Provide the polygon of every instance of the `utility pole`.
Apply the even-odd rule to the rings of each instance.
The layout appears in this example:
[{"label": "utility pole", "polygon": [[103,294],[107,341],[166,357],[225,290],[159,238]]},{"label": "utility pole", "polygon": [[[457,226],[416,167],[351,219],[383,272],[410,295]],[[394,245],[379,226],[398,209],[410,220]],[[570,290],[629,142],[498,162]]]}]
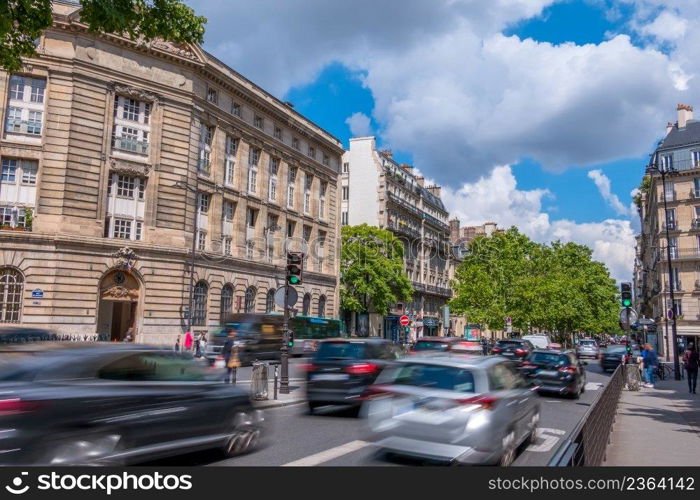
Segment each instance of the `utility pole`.
[{"label": "utility pole", "polygon": [[289,394],[288,362],[289,354],[289,349],[288,345],[289,339],[289,307],[288,303],[289,291],[289,284],[288,280],[285,280],[284,307],[283,330],[283,344],[281,350],[281,369],[280,392],[282,394]]}]

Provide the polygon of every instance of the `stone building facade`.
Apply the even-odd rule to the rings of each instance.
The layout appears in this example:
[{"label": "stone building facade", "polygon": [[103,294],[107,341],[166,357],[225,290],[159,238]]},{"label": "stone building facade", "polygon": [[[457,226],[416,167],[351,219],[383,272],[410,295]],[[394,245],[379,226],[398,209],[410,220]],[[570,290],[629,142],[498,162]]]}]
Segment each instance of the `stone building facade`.
[{"label": "stone building facade", "polygon": [[194,331],[215,329],[223,312],[267,312],[275,309],[271,293],[284,282],[287,246],[307,251],[298,313],[331,317],[338,315],[338,184],[342,146],[340,141],[295,111],[292,104],[281,102],[197,46],[181,46],[160,41],[142,43],[117,36],[88,34],[75,4],[54,2],[54,24],[39,40],[38,57],[26,61],[22,71],[12,75],[0,71],[0,94],[6,102],[0,113],[3,128],[0,143],[0,216],[0,322],[49,327],[69,334],[102,334],[117,341],[132,327],[139,342],[170,343],[186,328],[190,307]]}]

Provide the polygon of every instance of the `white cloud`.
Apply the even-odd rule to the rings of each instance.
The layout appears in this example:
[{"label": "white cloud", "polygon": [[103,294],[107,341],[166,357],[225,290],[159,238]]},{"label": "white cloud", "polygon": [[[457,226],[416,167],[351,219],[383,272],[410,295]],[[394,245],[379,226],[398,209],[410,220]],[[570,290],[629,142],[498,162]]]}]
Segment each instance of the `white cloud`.
[{"label": "white cloud", "polygon": [[619,215],[631,215],[632,213],[620,200],[618,196],[612,192],[610,179],[599,169],[588,171],[588,177],[593,180],[600,194],[603,198],[615,211]]},{"label": "white cloud", "polygon": [[368,136],[372,134],[372,130],[370,120],[368,116],[361,112],[354,113],[345,120],[345,123],[349,126],[351,133],[353,137],[361,137]]},{"label": "white cloud", "polygon": [[688,21],[682,18],[670,11],[664,9],[651,23],[647,24],[641,25],[639,31],[643,34],[653,36],[660,40],[666,40],[673,41],[678,40],[684,37],[687,31],[688,25]]},{"label": "white cloud", "polygon": [[629,220],[617,219],[607,219],[601,222],[579,223],[567,219],[551,220],[550,215],[543,210],[543,200],[552,195],[549,191],[541,189],[529,190],[519,190],[510,166],[498,166],[489,174],[472,183],[466,183],[456,190],[448,187],[443,187],[442,198],[451,215],[458,217],[462,225],[479,225],[487,221],[497,222],[499,226],[505,228],[515,225],[522,232],[536,241],[547,242],[558,240],[588,245],[593,251],[594,258],[606,264],[615,280],[627,280],[631,278],[634,259],[634,232]]}]

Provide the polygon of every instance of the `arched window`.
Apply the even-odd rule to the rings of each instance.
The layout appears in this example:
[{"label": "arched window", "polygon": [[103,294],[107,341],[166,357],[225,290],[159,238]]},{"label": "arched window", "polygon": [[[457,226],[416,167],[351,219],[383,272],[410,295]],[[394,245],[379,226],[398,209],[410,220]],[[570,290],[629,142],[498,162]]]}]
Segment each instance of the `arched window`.
[{"label": "arched window", "polygon": [[266,313],[269,313],[274,312],[275,306],[275,290],[273,289],[269,289],[267,293],[266,302]]},{"label": "arched window", "polygon": [[220,307],[221,323],[224,323],[225,317],[227,314],[232,312],[233,296],[233,289],[232,285],[228,284],[223,287],[221,292]]},{"label": "arched window", "polygon": [[0,268],[0,323],[19,323],[22,304],[23,276],[17,269],[8,267]]},{"label": "arched window", "polygon": [[255,311],[256,288],[251,286],[246,289],[245,296],[244,313],[254,313]]},{"label": "arched window", "polygon": [[192,326],[206,326],[207,312],[208,286],[205,281],[200,281],[195,285],[193,301]]},{"label": "arched window", "polygon": [[302,314],[306,316],[308,316],[310,313],[311,295],[308,293],[304,295],[303,300]]},{"label": "arched window", "polygon": [[325,314],[326,298],[324,294],[319,297],[318,306],[318,317],[324,318]]}]

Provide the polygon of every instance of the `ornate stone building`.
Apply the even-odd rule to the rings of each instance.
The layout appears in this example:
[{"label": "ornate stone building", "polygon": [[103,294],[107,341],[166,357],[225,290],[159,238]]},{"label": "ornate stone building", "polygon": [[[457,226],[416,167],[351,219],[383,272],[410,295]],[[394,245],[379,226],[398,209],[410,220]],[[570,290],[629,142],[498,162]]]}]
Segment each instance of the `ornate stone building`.
[{"label": "ornate stone building", "polygon": [[186,327],[191,295],[193,330],[214,329],[225,311],[274,311],[273,291],[284,282],[285,249],[289,244],[308,250],[298,312],[313,315],[337,316],[338,298],[338,216],[337,190],[342,144],[334,137],[197,46],[180,46],[160,41],[145,44],[114,35],[92,35],[79,20],[79,7],[73,2],[54,2],[54,25],[39,39],[37,58],[27,60],[21,73],[10,75],[0,71],[0,94],[6,101],[0,115],[2,121],[0,198],[0,322],[49,327],[64,333],[101,334],[117,340],[133,327],[137,341],[172,342]]}]

